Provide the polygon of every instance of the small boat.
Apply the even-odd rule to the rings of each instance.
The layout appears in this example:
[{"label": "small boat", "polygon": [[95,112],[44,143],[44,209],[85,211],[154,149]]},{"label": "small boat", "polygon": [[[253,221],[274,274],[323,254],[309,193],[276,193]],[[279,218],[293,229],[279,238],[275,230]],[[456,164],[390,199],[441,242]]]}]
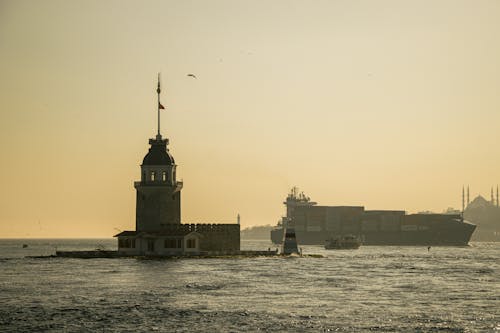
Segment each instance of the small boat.
[{"label": "small boat", "polygon": [[353,235],[345,235],[347,236],[342,236],[334,238],[328,239],[325,244],[325,249],[357,249],[361,246],[361,242],[359,238]]}]

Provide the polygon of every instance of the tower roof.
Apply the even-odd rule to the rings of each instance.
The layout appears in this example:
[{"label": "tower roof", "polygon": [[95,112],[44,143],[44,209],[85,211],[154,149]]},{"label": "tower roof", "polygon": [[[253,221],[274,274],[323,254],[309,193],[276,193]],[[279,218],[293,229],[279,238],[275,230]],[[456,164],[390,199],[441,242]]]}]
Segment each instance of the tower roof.
[{"label": "tower roof", "polygon": [[169,152],[167,147],[168,143],[168,139],[162,139],[161,135],[157,135],[156,139],[150,139],[149,143],[151,146],[148,152],[144,158],[142,165],[175,165],[175,161],[173,157]]}]

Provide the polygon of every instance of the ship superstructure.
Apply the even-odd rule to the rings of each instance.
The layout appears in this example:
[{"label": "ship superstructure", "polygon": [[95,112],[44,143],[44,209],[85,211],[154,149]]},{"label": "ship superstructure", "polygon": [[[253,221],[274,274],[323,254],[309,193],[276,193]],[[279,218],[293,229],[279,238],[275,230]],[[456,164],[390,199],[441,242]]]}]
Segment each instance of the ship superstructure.
[{"label": "ship superstructure", "polygon": [[446,245],[462,246],[467,245],[476,226],[464,220],[460,214],[408,214],[404,211],[398,210],[365,210],[363,206],[324,206],[318,205],[302,193],[298,194],[298,190],[294,187],[284,203],[287,208],[287,214],[271,233],[271,240],[277,244],[282,242],[283,228],[288,222],[293,224],[297,239],[299,244],[310,245],[314,244],[323,245],[326,239],[348,235],[356,235],[361,239],[364,245]]},{"label": "ship superstructure", "polygon": [[290,219],[294,212],[296,207],[310,207],[315,205],[318,203],[310,201],[310,198],[305,195],[304,192],[299,192],[298,187],[293,187],[283,203],[286,207],[286,216],[283,216],[279,222],[278,221],[278,226],[286,227]]}]

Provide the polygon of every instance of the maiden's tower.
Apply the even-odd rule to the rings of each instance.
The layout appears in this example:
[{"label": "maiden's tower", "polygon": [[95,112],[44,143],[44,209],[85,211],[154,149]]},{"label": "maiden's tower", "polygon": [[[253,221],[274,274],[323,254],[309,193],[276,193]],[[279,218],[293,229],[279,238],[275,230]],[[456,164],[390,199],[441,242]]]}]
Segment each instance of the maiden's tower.
[{"label": "maiden's tower", "polygon": [[164,108],[160,102],[161,86],[158,78],[157,92],[158,96],[158,130],[155,138],[149,140],[150,147],[141,164],[141,179],[133,184],[136,190],[136,231],[124,231],[115,236],[118,240],[118,252],[125,255],[157,255],[198,254],[218,252],[228,253],[240,251],[240,224],[181,224],[181,191],[183,187],[183,183],[177,180],[176,170],[177,166],[173,157],[168,148],[169,140],[162,137],[160,130],[160,110]]}]

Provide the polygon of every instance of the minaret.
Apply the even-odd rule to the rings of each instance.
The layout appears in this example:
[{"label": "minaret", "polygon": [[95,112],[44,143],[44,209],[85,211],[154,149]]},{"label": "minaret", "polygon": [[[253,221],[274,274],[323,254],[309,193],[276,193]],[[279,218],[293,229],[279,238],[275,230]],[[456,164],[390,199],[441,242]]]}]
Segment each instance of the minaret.
[{"label": "minaret", "polygon": [[495,205],[495,201],[493,191],[493,185],[491,188],[491,204],[494,205]]},{"label": "minaret", "polygon": [[237,224],[240,225],[240,215],[238,212],[237,217]]},{"label": "minaret", "polygon": [[499,187],[497,184],[496,193],[496,206],[499,207]]},{"label": "minaret", "polygon": [[465,207],[465,198],[464,185],[462,188],[462,218],[464,213]]},{"label": "minaret", "polygon": [[160,102],[160,96],[161,90],[159,76],[158,79],[157,91],[158,97],[158,131],[155,139],[149,139],[150,148],[141,165],[141,180],[133,184],[136,190],[136,231],[159,231],[169,224],[180,224],[180,207],[181,191],[183,184],[176,179],[176,166],[175,161],[168,149],[169,140],[167,138],[163,139],[160,132],[160,109],[164,109]]},{"label": "minaret", "polygon": [[469,185],[467,187],[467,207],[469,206],[470,202],[470,198]]}]

